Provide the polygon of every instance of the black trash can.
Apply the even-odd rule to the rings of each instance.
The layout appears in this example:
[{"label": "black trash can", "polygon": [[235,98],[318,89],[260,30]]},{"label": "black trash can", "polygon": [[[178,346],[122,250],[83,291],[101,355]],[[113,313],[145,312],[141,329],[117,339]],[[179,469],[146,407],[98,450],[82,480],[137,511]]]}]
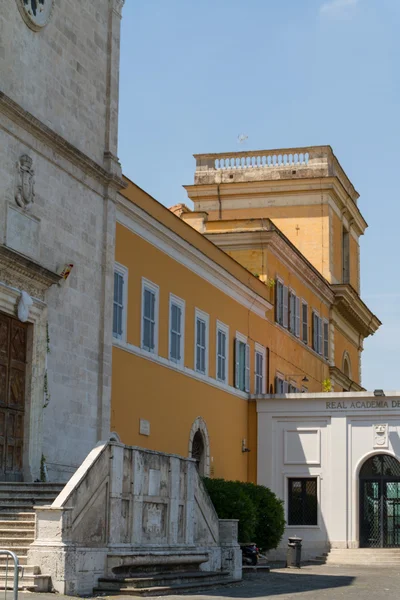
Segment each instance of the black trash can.
[{"label": "black trash can", "polygon": [[301,560],[302,538],[295,536],[293,537],[289,537],[288,540],[287,558],[286,567],[289,568],[300,568],[301,564]]}]

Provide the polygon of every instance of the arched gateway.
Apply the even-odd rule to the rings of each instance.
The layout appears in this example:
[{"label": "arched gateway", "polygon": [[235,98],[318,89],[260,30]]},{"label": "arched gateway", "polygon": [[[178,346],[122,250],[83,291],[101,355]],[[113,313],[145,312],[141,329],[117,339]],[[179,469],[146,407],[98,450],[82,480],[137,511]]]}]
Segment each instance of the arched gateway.
[{"label": "arched gateway", "polygon": [[360,546],[380,548],[388,547],[400,547],[400,463],[395,457],[385,454],[378,454],[368,459],[361,468],[359,476],[360,504]]}]

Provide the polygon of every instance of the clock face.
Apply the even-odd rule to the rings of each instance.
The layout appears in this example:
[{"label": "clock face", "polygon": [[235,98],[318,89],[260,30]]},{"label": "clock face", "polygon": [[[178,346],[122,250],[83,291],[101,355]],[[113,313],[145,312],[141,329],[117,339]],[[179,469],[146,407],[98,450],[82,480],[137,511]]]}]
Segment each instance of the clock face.
[{"label": "clock face", "polygon": [[45,26],[49,22],[53,8],[54,0],[17,0],[17,3],[22,16],[29,27],[37,31]]}]

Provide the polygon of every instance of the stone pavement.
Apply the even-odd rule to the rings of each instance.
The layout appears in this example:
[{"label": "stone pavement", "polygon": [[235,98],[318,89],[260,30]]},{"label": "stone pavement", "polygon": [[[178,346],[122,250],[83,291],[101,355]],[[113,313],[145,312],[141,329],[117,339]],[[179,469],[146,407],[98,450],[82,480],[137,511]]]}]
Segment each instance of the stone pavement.
[{"label": "stone pavement", "polygon": [[[284,600],[338,600],[342,599],[351,600],[398,600],[400,587],[400,569],[384,567],[367,567],[307,566],[299,570],[277,569],[265,574],[260,574],[237,585],[213,588],[197,594],[174,596],[166,596],[170,600],[223,600],[227,599]],[[50,594],[19,593],[19,600],[55,600],[55,596]],[[127,596],[112,596],[112,600],[127,600]],[[63,600],[68,597],[57,595],[57,600]],[[12,595],[6,595],[11,600]]]}]

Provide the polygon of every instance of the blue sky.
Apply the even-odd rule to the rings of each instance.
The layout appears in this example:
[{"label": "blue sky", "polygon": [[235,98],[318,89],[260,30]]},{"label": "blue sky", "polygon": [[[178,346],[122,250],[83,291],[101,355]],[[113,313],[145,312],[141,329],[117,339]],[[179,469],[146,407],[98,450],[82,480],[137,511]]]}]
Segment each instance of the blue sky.
[{"label": "blue sky", "polygon": [[400,287],[397,244],[400,234],[400,204],[398,180],[400,161],[400,35],[400,0],[127,0],[123,11],[121,61],[120,128],[119,154],[125,174],[167,206],[186,201],[186,194],[181,185],[193,182],[194,153],[239,150],[237,134],[247,134],[246,150],[325,144],[330,144],[360,195],[359,206],[369,226],[361,242],[362,297],[384,323],[376,335],[366,340],[362,364],[363,385],[368,389],[400,389],[397,378],[400,331]]}]

